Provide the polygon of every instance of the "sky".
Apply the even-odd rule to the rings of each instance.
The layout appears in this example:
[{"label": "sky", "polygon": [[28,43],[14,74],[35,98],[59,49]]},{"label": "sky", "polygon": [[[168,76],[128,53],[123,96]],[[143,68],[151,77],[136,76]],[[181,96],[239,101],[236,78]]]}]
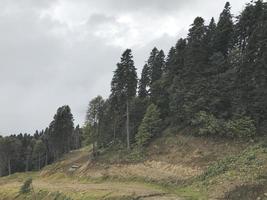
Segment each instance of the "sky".
[{"label": "sky", "polygon": [[[186,37],[187,32],[195,17],[202,16],[207,24],[212,16],[217,19],[225,4],[225,0],[109,0],[0,0],[0,134],[4,135],[24,133],[31,133],[46,128],[52,120],[57,108],[63,105],[70,105],[76,124],[83,125],[88,102],[97,95],[108,97],[110,90],[110,84],[113,73],[123,51],[127,48],[132,48],[136,68],[139,73],[148,57],[151,50],[155,46],[159,49],[163,49],[167,55],[169,48],[174,45],[180,37]],[[243,9],[248,0],[231,0],[232,13],[236,15]]]}]

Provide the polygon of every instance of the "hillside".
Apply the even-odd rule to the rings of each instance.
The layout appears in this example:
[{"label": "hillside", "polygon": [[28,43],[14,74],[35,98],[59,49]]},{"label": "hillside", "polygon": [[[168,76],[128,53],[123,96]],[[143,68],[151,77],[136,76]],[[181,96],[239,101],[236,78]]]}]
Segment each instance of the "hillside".
[{"label": "hillside", "polygon": [[[62,160],[45,168],[40,172],[15,174],[9,177],[0,178],[0,199],[5,200],[40,199],[115,199],[143,199],[147,200],[158,199],[242,199],[266,199],[267,188],[266,183],[267,179],[267,150],[266,139],[261,137],[248,141],[233,140],[210,138],[202,138],[186,135],[182,133],[174,135],[168,134],[169,130],[160,138],[153,141],[148,147],[145,155],[137,156],[138,153],[126,156],[127,152],[116,149],[110,149],[101,153],[98,159],[94,161],[89,161],[91,150],[89,147],[74,151],[64,156]],[[34,190],[36,192],[26,195],[19,195],[19,189],[27,177],[32,177]]]}]

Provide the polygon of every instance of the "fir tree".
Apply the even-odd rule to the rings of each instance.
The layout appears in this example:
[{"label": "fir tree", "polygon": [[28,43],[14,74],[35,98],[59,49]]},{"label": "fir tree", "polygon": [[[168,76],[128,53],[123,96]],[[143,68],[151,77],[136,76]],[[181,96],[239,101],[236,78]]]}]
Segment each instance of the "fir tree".
[{"label": "fir tree", "polygon": [[158,53],[159,55],[159,50],[155,47],[154,47],[150,54],[150,56],[147,62],[149,70],[149,74],[150,82],[149,86],[151,87],[151,85],[152,85],[154,81],[158,80],[159,76],[158,78],[158,75],[155,70],[157,66],[156,66],[155,62],[156,64],[156,60]]},{"label": "fir tree", "polygon": [[229,52],[233,45],[233,32],[234,28],[231,11],[231,7],[229,2],[228,1],[225,5],[224,9],[220,15],[215,34],[214,43],[214,47],[217,52],[221,52],[224,56],[227,56]]},{"label": "fir tree", "polygon": [[127,49],[123,54],[121,58],[121,62],[117,64],[117,68],[114,74],[111,85],[111,98],[114,99],[122,108],[126,108],[126,135],[127,147],[129,150],[130,146],[130,119],[129,106],[132,99],[136,95],[137,83],[137,76],[136,69],[134,65],[133,57],[130,49]]},{"label": "fir tree", "polygon": [[33,158],[35,161],[35,163],[36,169],[40,170],[44,164],[45,157],[46,151],[46,147],[42,140],[37,140],[34,146],[33,151]]},{"label": "fir tree", "polygon": [[147,64],[145,64],[142,71],[141,76],[141,78],[139,82],[138,92],[138,96],[141,98],[144,98],[148,96],[148,89],[150,80],[149,77],[149,69]]},{"label": "fir tree", "polygon": [[159,135],[161,122],[160,118],[160,114],[157,108],[154,104],[152,104],[148,107],[142,122],[138,130],[138,132],[136,136],[136,141],[138,145],[139,146],[143,146],[147,144],[151,138],[155,137],[155,136]]},{"label": "fir tree", "polygon": [[90,125],[93,129],[92,128],[91,136],[93,147],[93,156],[95,157],[97,153],[97,150],[99,142],[100,134],[100,130],[101,120],[103,116],[104,105],[104,101],[102,97],[101,96],[97,96],[97,97],[91,100],[88,107],[86,118],[86,123],[90,124]]},{"label": "fir tree", "polygon": [[58,159],[63,153],[68,153],[70,150],[70,140],[74,129],[73,120],[73,115],[72,115],[70,107],[66,105],[59,108],[58,108],[57,112],[54,117],[54,119],[50,124],[50,136],[52,140],[54,159]]},{"label": "fir tree", "polygon": [[216,28],[217,26],[215,22],[214,18],[212,18],[207,28],[206,32],[205,41],[208,47],[208,52],[209,56],[213,56],[212,55],[214,52],[215,41],[213,40],[215,40]]}]

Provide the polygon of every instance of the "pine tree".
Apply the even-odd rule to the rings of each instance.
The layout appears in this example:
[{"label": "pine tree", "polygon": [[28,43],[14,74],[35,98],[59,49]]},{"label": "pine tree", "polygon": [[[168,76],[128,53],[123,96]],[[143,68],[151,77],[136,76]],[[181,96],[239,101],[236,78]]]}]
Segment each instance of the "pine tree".
[{"label": "pine tree", "polygon": [[229,52],[233,45],[233,33],[234,28],[231,11],[231,7],[229,2],[228,1],[225,5],[224,9],[220,15],[216,30],[214,42],[214,47],[217,52],[221,52],[224,56],[227,56]]},{"label": "pine tree", "polygon": [[169,115],[172,123],[176,123],[178,122],[180,123],[183,119],[184,118],[182,114],[183,110],[183,103],[184,105],[183,96],[184,96],[186,92],[184,84],[187,81],[185,80],[186,76],[185,59],[187,47],[187,42],[186,40],[181,38],[177,42],[175,47],[176,51],[175,65],[171,73],[173,76],[170,83],[172,83],[168,86],[169,98]]},{"label": "pine tree", "polygon": [[182,39],[179,39],[177,43],[175,49],[176,47],[176,59],[175,59],[177,67],[176,66],[176,70],[172,71],[176,74],[174,75],[182,75],[180,74],[184,73],[185,61],[185,55],[186,51],[187,43],[186,39],[180,38]]},{"label": "pine tree", "polygon": [[263,17],[264,5],[262,1],[263,0],[257,0],[255,4],[253,3],[247,4],[245,8],[239,16],[237,17],[238,19],[237,23],[234,28],[235,34],[235,39],[240,51],[241,51],[243,54],[247,46],[248,42],[258,23],[261,19]]},{"label": "pine tree", "polygon": [[261,1],[257,1],[254,6],[253,16],[259,20],[253,25],[254,29],[251,33],[247,39],[247,45],[244,52],[244,59],[241,65],[239,72],[238,80],[239,86],[242,90],[241,95],[241,102],[244,106],[248,115],[253,116],[253,119],[256,120],[258,127],[264,124],[266,120],[267,114],[266,110],[267,104],[266,97],[267,99],[267,94],[266,90],[267,84],[267,58],[266,54],[267,50],[267,33],[266,29],[267,27],[267,5],[262,3]]},{"label": "pine tree", "polygon": [[165,67],[165,55],[163,51],[164,50],[157,51],[159,50],[155,47],[152,51],[149,59],[148,60],[148,66],[150,70],[150,88],[153,84],[153,83],[160,79],[162,75],[163,71]]},{"label": "pine tree", "polygon": [[[164,70],[166,70],[165,67],[165,55],[163,50],[160,50],[156,55],[154,61],[153,59],[153,64],[151,66],[151,81],[150,85],[151,89],[151,94],[152,99],[157,97],[158,94],[157,93],[153,93],[153,89],[154,87],[154,91],[158,89],[155,89],[155,85],[154,85],[162,76]],[[158,52],[154,48],[151,54],[154,55],[153,52]],[[150,57],[149,61],[151,59]]]},{"label": "pine tree", "polygon": [[175,47],[171,47],[171,49],[170,49],[166,59],[166,65],[163,75],[163,77],[161,78],[165,79],[167,85],[165,89],[168,90],[172,83],[173,79],[174,78],[176,73],[175,72],[177,67],[176,62],[176,51]]},{"label": "pine tree", "polygon": [[100,128],[102,116],[103,116],[104,102],[103,98],[101,96],[97,96],[97,97],[91,100],[88,107],[86,118],[86,123],[90,124],[90,125],[93,129],[91,133],[91,137],[93,146],[93,156],[95,157],[97,154],[97,150],[99,142],[100,134]]},{"label": "pine tree", "polygon": [[54,119],[50,124],[49,128],[50,130],[50,135],[52,142],[53,149],[54,159],[58,159],[63,153],[68,153],[70,150],[70,140],[74,129],[73,120],[73,115],[72,115],[70,107],[66,105],[59,108],[58,109],[56,115],[55,113]]},{"label": "pine tree", "polygon": [[35,161],[35,163],[36,169],[40,170],[44,164],[45,157],[46,151],[46,147],[42,140],[37,140],[34,146],[33,151],[33,158]]},{"label": "pine tree", "polygon": [[136,95],[137,83],[137,76],[136,69],[134,65],[133,57],[130,49],[128,49],[122,54],[121,61],[121,62],[117,64],[117,68],[114,74],[111,85],[111,98],[114,99],[118,107],[118,105],[123,108],[124,106],[126,109],[126,134],[127,148],[130,149],[130,121],[129,106],[132,99]]},{"label": "pine tree", "polygon": [[175,68],[176,60],[176,51],[175,47],[171,47],[171,49],[170,49],[166,59],[166,67],[164,73],[169,75],[166,76],[170,77],[172,76]]},{"label": "pine tree", "polygon": [[205,41],[208,47],[208,51],[209,57],[214,53],[215,41],[216,28],[217,26],[215,22],[214,18],[212,18],[207,28],[206,32]]},{"label": "pine tree", "polygon": [[144,98],[136,97],[135,99],[134,97],[131,103],[130,109],[131,119],[131,125],[132,123],[131,130],[132,130],[131,139],[134,141],[136,135],[138,131],[138,129],[143,119],[148,106],[150,101],[150,98],[148,97]]},{"label": "pine tree", "polygon": [[137,133],[136,138],[137,145],[141,147],[142,146],[146,145],[149,141],[152,138],[158,135],[159,135],[161,125],[160,114],[157,108],[154,104],[151,104],[147,109],[145,115],[139,128]]},{"label": "pine tree", "polygon": [[81,147],[81,135],[82,131],[79,125],[77,125],[74,130],[72,137],[71,144],[71,149],[77,149]]},{"label": "pine tree", "polygon": [[208,58],[207,50],[206,46],[205,41],[206,28],[204,24],[204,19],[200,17],[197,17],[194,21],[194,22],[191,26],[187,39],[188,43],[186,51],[186,60],[185,58],[186,64],[185,62],[186,68],[186,75],[191,77],[188,77],[188,80],[192,79],[194,76],[194,80],[198,80],[198,78],[203,72],[205,68]]},{"label": "pine tree", "polygon": [[139,82],[138,92],[138,96],[141,98],[143,98],[147,97],[149,93],[148,94],[149,81],[150,83],[149,74],[149,69],[147,64],[144,65],[141,75],[141,78]]},{"label": "pine tree", "polygon": [[[21,152],[21,147],[22,145],[20,141],[13,136],[9,136],[11,137],[7,137],[0,139],[0,162],[2,166],[2,171],[1,174],[3,175],[7,175],[5,174],[11,175],[13,172],[13,167],[17,166],[16,165],[12,163],[14,162],[15,163],[17,159],[18,159]],[[8,169],[8,171],[6,173],[3,169]]]},{"label": "pine tree", "polygon": [[[205,74],[208,67],[208,54],[207,45],[205,42],[206,31],[206,27],[204,24],[204,19],[198,16],[194,21],[194,22],[191,26],[187,39],[188,42],[186,46],[184,61],[184,66],[182,69],[182,79],[176,78],[176,80],[179,85],[179,87],[174,86],[176,91],[173,96],[172,101],[178,98],[181,99],[181,105],[178,106],[184,110],[179,112],[182,112],[185,120],[187,121],[191,119],[195,113],[201,109],[206,106],[207,99],[203,96],[207,87],[206,78]],[[180,92],[181,97],[176,96]]]},{"label": "pine tree", "polygon": [[149,70],[149,77],[150,81],[149,85],[151,88],[151,84],[152,85],[154,81],[158,80],[158,74],[155,73],[155,68],[156,58],[159,53],[159,50],[155,47],[154,47],[150,54],[150,56],[147,62]]}]

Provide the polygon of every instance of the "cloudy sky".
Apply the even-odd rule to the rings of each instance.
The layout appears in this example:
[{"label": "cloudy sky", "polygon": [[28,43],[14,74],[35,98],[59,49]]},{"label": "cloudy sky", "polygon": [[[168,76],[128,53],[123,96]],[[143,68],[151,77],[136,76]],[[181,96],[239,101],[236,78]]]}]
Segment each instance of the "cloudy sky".
[{"label": "cloudy sky", "polygon": [[[37,129],[43,129],[50,123],[56,110],[60,106],[69,104],[75,117],[75,123],[83,123],[85,112],[89,100],[99,94],[105,97],[109,94],[110,83],[113,71],[124,49],[132,47],[136,66],[140,70],[148,56],[151,49],[155,46],[166,51],[173,45],[179,37],[185,37],[190,24],[196,16],[203,16],[207,21],[213,16],[217,18],[225,3],[225,0],[111,0],[0,0],[0,134],[11,134],[23,132],[32,133]],[[232,12],[238,14],[248,0],[232,0]]]}]

